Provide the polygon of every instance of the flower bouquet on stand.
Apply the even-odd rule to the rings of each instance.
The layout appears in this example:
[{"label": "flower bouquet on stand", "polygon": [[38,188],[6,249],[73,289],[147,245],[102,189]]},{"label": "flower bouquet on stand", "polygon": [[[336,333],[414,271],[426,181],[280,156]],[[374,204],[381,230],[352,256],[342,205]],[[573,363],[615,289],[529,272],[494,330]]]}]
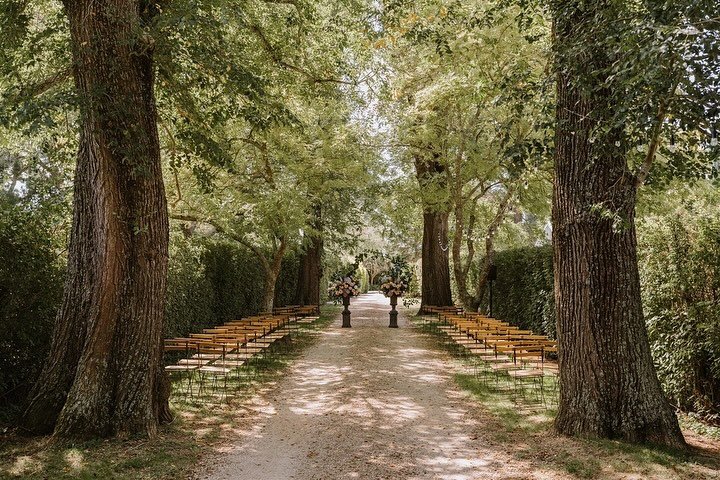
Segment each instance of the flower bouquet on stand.
[{"label": "flower bouquet on stand", "polygon": [[338,300],[347,297],[360,295],[360,287],[354,280],[352,277],[345,277],[333,283],[332,282],[328,290],[328,296],[333,299]]},{"label": "flower bouquet on stand", "polygon": [[397,280],[390,279],[381,285],[380,289],[385,296],[390,298],[395,297],[400,297],[404,294],[408,287],[408,285],[403,279]]},{"label": "flower bouquet on stand", "polygon": [[392,278],[380,285],[380,289],[385,296],[390,298],[391,310],[389,313],[390,317],[390,321],[389,328],[398,328],[397,319],[398,313],[396,309],[397,302],[397,298],[402,296],[408,288],[408,283],[402,279],[392,279]]},{"label": "flower bouquet on stand", "polygon": [[337,300],[342,299],[344,307],[342,314],[343,319],[342,328],[351,328],[349,305],[351,296],[356,296],[360,294],[360,288],[353,278],[348,276],[341,279],[331,284],[328,290],[329,297]]}]

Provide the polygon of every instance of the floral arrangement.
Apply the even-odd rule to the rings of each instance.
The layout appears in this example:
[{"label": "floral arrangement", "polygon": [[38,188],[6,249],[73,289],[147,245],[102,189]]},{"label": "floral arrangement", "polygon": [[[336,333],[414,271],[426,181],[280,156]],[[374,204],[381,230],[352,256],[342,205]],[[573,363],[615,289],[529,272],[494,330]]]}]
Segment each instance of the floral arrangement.
[{"label": "floral arrangement", "polygon": [[340,299],[346,296],[356,296],[360,294],[360,288],[359,286],[352,277],[345,277],[331,284],[328,290],[328,294],[330,298]]},{"label": "floral arrangement", "polygon": [[405,281],[401,279],[397,280],[390,279],[381,285],[380,289],[386,297],[396,296],[400,297],[404,294],[408,287],[408,285]]}]

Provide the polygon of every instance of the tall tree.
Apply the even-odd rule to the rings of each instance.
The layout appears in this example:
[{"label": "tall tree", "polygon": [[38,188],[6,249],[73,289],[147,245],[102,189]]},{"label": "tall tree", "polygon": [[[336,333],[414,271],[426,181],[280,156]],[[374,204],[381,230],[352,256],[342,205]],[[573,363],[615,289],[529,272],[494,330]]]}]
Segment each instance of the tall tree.
[{"label": "tall tree", "polygon": [[[528,33],[522,32],[517,23],[517,9],[486,2],[453,2],[441,0],[426,0],[412,3],[391,2],[387,6],[381,48],[389,51],[393,67],[393,97],[399,105],[393,113],[397,142],[409,151],[420,183],[419,195],[424,207],[424,239],[424,282],[432,282],[423,292],[428,295],[438,288],[450,291],[449,285],[443,285],[445,268],[431,262],[442,262],[450,252],[456,298],[465,308],[478,310],[487,272],[487,268],[480,268],[476,286],[470,287],[471,276],[475,273],[475,241],[484,240],[486,248],[485,263],[491,261],[495,237],[519,191],[514,185],[525,171],[537,172],[537,165],[547,157],[544,145],[546,130],[542,108],[547,102],[544,87],[547,41],[527,41]],[[540,37],[550,29],[539,21],[532,34]],[[481,207],[493,202],[492,215]],[[406,55],[409,48],[415,55]]]},{"label": "tall tree", "polygon": [[[636,174],[628,164],[632,143],[632,130],[626,127],[628,83],[620,83],[617,78],[618,52],[629,52],[634,70],[643,66],[639,52],[633,57],[633,48],[618,49],[614,39],[625,38],[619,28],[634,13],[621,2],[605,0],[591,4],[573,0],[552,2],[555,25],[555,43],[558,56],[555,158],[555,181],[553,199],[553,239],[555,274],[555,291],[560,372],[560,401],[555,427],[564,434],[613,438],[681,447],[684,443],[677,419],[661,388],[653,365],[642,308],[636,251],[635,210],[637,187],[644,178],[644,166]],[[630,78],[633,91],[652,91],[651,108],[660,110],[660,118],[645,114],[662,128],[665,97],[674,93],[678,71],[661,61],[660,66],[646,71],[646,78],[662,72],[648,90],[639,90],[638,77]],[[655,156],[651,140],[649,158]]]},{"label": "tall tree", "polygon": [[[448,222],[450,213],[446,201],[429,201],[427,196],[423,204],[422,274],[421,285],[421,304],[419,312],[423,312],[426,306],[449,306],[453,304],[450,282]],[[446,189],[445,168],[433,154],[430,159],[418,155],[415,160],[416,173],[421,190],[425,189],[434,190],[438,188],[442,191]]]},{"label": "tall tree", "polygon": [[25,426],[35,432],[51,432],[63,436],[103,436],[122,432],[155,435],[160,421],[168,419],[167,400],[169,390],[161,363],[161,348],[168,250],[168,223],[155,111],[153,41],[142,33],[154,10],[149,4],[138,0],[68,0],[65,5],[71,33],[74,80],[81,99],[81,128],[75,180],[73,220],[69,251],[68,270],[62,305],[56,319],[50,356],[34,389],[24,419]]}]

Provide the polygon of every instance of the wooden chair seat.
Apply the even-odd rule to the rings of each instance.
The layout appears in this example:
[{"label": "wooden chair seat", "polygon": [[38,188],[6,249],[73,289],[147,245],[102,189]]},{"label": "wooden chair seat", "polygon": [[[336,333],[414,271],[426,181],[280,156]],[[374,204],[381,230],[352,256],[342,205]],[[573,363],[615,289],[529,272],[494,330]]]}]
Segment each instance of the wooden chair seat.
[{"label": "wooden chair seat", "polygon": [[219,367],[230,368],[238,368],[247,365],[247,359],[234,359],[232,360],[228,359],[223,360],[219,360],[214,362],[213,366]]},{"label": "wooden chair seat", "polygon": [[185,372],[194,371],[198,369],[201,365],[185,364],[175,364],[171,365],[165,366],[165,371],[170,373],[175,372]]},{"label": "wooden chair seat", "polygon": [[231,371],[231,369],[224,367],[211,365],[207,365],[199,368],[199,371],[203,373],[220,374],[220,375],[229,374]]},{"label": "wooden chair seat", "polygon": [[518,378],[527,378],[540,377],[544,376],[544,371],[537,369],[522,369],[518,370],[511,370],[507,372],[511,377]]},{"label": "wooden chair seat", "polygon": [[497,363],[494,363],[490,366],[493,371],[506,371],[517,370],[522,368],[521,366],[515,363],[511,362],[501,362]]},{"label": "wooden chair seat", "polygon": [[194,358],[191,358],[189,359],[180,359],[177,363],[177,365],[192,366],[190,365],[199,366],[205,365],[211,362],[207,359]]}]

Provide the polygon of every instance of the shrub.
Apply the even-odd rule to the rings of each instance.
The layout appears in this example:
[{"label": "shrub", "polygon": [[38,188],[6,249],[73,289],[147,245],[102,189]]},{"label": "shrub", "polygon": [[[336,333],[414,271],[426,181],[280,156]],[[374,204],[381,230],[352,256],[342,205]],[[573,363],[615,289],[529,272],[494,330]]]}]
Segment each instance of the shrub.
[{"label": "shrub", "polygon": [[[513,249],[497,252],[494,257],[497,268],[497,278],[493,286],[493,315],[519,326],[524,329],[528,329],[555,337],[555,322],[552,250],[550,246]],[[489,287],[482,304],[486,311],[489,304]]]},{"label": "shrub", "polygon": [[61,298],[64,272],[63,259],[58,259],[58,250],[48,232],[50,222],[42,215],[27,211],[3,202],[0,218],[0,322],[3,334],[0,338],[0,415],[4,421],[18,412],[19,405],[24,401],[48,353],[54,317]]},{"label": "shrub", "polygon": [[[644,309],[652,351],[659,377],[666,392],[677,406],[686,411],[695,412],[709,421],[720,422],[720,215],[711,207],[699,212],[695,209],[684,209],[674,214],[646,218],[638,222],[638,254]],[[498,274],[494,289],[494,315],[519,326],[555,337],[552,253],[551,246],[523,248],[498,252],[495,258]],[[487,296],[482,305],[487,305]]]},{"label": "shrub", "polygon": [[[264,272],[257,257],[246,248],[234,242],[215,238],[195,237],[186,238],[179,233],[172,236],[169,270],[165,331],[167,336],[184,336],[194,331],[220,324],[231,319],[236,319],[256,313],[261,310]],[[296,290],[298,259],[296,255],[287,255],[277,282],[275,304],[280,305],[292,304]]]},{"label": "shrub", "polygon": [[684,410],[696,412],[707,419],[720,421],[720,217],[712,208],[711,213],[680,211],[670,216],[645,218],[639,227],[640,270],[643,288],[643,300],[652,350],[664,388],[676,405]]},{"label": "shrub", "polygon": [[[47,233],[49,221],[38,214],[33,214],[3,203],[0,219],[0,320],[4,333],[0,340],[0,423],[11,423],[21,408],[47,356],[55,314],[60,305],[64,276],[64,257],[58,257],[57,248]],[[259,311],[262,295],[263,271],[256,257],[244,247],[228,241],[198,237],[186,238],[178,232],[173,232],[171,239],[165,329],[166,336],[185,336],[191,332]],[[276,293],[277,305],[292,304],[296,288],[298,260],[294,255],[287,255],[279,278]]]}]

